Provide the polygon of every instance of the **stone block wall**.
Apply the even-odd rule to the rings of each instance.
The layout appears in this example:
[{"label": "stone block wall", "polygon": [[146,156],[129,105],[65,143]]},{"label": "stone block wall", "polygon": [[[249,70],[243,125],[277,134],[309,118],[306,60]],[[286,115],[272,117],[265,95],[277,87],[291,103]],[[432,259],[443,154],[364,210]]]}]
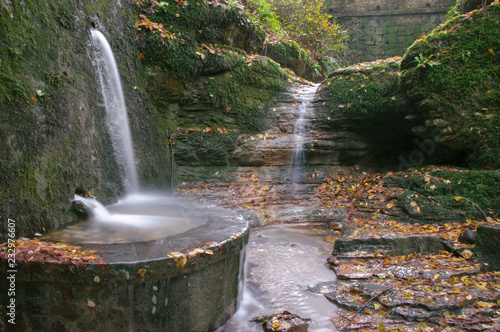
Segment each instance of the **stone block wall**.
[{"label": "stone block wall", "polygon": [[402,56],[406,50],[415,40],[428,33],[446,20],[446,14],[448,10],[455,2],[454,0],[439,1],[433,0],[418,0],[406,1],[384,0],[363,1],[359,0],[346,0],[336,1],[332,0],[326,4],[330,15],[336,18],[336,22],[341,24],[351,37],[347,42],[348,49],[343,54],[344,60],[349,64],[368,61],[395,56]]}]

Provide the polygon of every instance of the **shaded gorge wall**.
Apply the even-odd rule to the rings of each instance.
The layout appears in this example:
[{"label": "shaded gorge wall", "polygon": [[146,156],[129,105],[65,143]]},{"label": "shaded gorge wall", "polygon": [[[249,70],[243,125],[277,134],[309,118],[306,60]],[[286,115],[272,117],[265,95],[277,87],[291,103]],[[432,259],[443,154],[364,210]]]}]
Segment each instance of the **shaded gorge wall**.
[{"label": "shaded gorge wall", "polygon": [[0,199],[1,237],[6,235],[7,218],[16,220],[16,237],[33,235],[70,221],[70,203],[77,188],[91,193],[104,203],[109,203],[122,193],[122,184],[105,124],[105,114],[92,61],[93,53],[90,42],[90,28],[95,27],[107,37],[115,54],[123,85],[128,110],[141,185],[148,187],[167,187],[169,182],[170,156],[166,137],[160,136],[155,126],[157,115],[144,90],[143,73],[136,44],[134,23],[138,15],[136,5],[131,1],[103,1],[91,0],[72,2],[55,0],[49,2],[0,0],[0,168]]}]

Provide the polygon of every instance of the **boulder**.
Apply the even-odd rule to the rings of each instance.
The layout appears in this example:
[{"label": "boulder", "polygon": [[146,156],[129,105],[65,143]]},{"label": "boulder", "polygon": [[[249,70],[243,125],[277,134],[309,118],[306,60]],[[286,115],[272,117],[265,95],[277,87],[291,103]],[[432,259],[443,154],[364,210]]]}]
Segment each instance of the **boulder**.
[{"label": "boulder", "polygon": [[500,226],[479,225],[477,229],[476,242],[476,246],[474,252],[481,261],[489,265],[489,269],[497,271],[500,270]]},{"label": "boulder", "polygon": [[485,168],[497,168],[500,164],[500,96],[498,71],[500,62],[497,53],[500,48],[500,5],[496,3],[485,8],[455,17],[435,29],[427,37],[417,40],[407,51],[401,63],[401,84],[413,104],[418,108],[425,119],[424,125],[433,142],[442,144],[454,151],[464,153],[469,166]]}]

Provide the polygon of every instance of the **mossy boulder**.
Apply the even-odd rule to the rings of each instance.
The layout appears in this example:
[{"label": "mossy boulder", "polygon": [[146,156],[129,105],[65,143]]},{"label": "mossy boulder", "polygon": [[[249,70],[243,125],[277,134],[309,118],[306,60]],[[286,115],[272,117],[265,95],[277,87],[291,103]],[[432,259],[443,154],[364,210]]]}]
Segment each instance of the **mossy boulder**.
[{"label": "mossy boulder", "polygon": [[496,218],[500,215],[500,171],[452,169],[448,168],[430,168],[427,170],[410,171],[405,175],[396,175],[385,178],[388,186],[402,188],[406,191],[397,197],[396,208],[392,213],[398,220],[403,221],[426,223],[463,222],[468,219],[479,220],[486,220],[487,217]]},{"label": "mossy boulder", "polygon": [[263,54],[274,60],[284,67],[291,69],[297,76],[313,81],[317,81],[322,78],[321,71],[321,67],[311,59],[310,55],[295,42],[289,41],[291,42],[279,42],[272,44],[268,44],[265,49]]},{"label": "mossy boulder", "polygon": [[496,168],[500,166],[500,80],[500,5],[493,4],[488,7],[455,17],[437,28],[427,37],[417,40],[407,51],[401,64],[401,81],[403,89],[407,91],[408,96],[424,115],[427,135],[432,135],[434,141],[441,143],[456,151],[466,154],[469,166]]}]

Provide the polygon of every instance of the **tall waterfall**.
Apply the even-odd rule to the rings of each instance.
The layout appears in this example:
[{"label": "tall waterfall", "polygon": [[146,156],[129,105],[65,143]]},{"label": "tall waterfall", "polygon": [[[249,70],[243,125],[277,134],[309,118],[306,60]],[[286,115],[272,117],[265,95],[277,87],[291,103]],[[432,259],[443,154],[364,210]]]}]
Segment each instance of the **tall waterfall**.
[{"label": "tall waterfall", "polygon": [[298,92],[301,102],[296,113],[296,119],[293,132],[294,146],[294,150],[290,161],[291,167],[291,177],[292,183],[297,184],[300,180],[300,168],[305,164],[305,154],[304,145],[307,133],[307,124],[313,116],[314,109],[312,103],[319,84],[314,84],[314,85],[302,87]]},{"label": "tall waterfall", "polygon": [[139,184],[133,148],[132,140],[123,90],[118,70],[114,56],[110,46],[104,35],[97,30],[91,29],[91,35],[94,46],[95,56],[94,60],[101,88],[103,100],[106,112],[106,122],[111,139],[116,160],[120,168],[120,172],[126,192],[137,192],[139,188]]}]

